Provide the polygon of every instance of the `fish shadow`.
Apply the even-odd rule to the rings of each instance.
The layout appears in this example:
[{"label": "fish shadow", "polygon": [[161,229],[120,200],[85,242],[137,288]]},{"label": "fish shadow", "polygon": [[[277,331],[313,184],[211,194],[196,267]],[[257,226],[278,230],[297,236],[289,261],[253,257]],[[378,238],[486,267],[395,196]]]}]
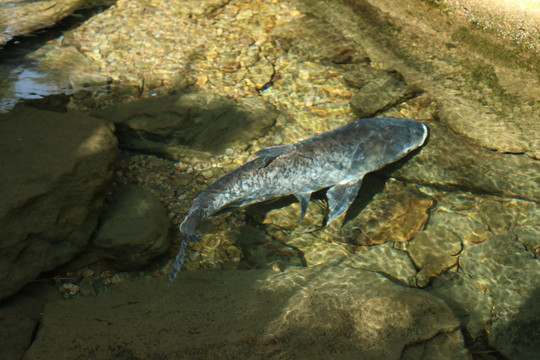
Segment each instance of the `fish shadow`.
[{"label": "fish shadow", "polygon": [[[354,220],[371,201],[375,195],[384,191],[385,185],[388,177],[384,177],[377,172],[375,172],[366,175],[363,180],[362,185],[355,200],[353,202],[345,214],[342,226],[346,225],[350,221]],[[325,220],[325,227],[326,225],[326,219]]]}]

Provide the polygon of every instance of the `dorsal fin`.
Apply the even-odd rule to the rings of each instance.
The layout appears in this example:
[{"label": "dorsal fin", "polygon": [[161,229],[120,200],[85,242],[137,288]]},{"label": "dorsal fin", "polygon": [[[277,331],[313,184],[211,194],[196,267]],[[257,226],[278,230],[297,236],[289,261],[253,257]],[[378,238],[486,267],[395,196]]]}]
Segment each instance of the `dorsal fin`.
[{"label": "dorsal fin", "polygon": [[272,146],[258,151],[254,154],[260,157],[276,158],[276,157],[293,152],[295,150],[295,146],[296,145],[293,144],[289,145],[282,145]]}]

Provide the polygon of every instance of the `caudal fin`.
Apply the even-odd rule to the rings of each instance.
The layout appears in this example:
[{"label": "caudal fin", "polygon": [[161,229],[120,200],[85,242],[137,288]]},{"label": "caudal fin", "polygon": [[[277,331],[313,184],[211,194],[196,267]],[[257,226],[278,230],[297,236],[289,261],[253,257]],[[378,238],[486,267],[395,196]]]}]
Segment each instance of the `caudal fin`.
[{"label": "caudal fin", "polygon": [[185,258],[186,245],[190,242],[198,242],[202,240],[200,236],[196,234],[186,234],[182,239],[181,245],[171,269],[169,276],[168,284],[170,285],[174,280],[181,269]]}]

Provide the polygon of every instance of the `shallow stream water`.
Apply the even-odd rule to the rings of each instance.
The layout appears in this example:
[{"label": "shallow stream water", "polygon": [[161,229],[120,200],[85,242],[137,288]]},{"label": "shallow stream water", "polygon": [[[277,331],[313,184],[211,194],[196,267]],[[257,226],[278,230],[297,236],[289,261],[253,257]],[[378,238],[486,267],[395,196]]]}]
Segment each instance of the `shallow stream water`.
[{"label": "shallow stream water", "polygon": [[[540,131],[538,55],[494,33],[483,32],[436,2],[408,1],[396,7],[387,1],[228,1],[119,1],[108,8],[77,15],[54,29],[13,40],[0,51],[0,110],[7,117],[29,107],[65,114],[85,114],[114,123],[120,149],[114,170],[114,188],[130,184],[148,191],[163,204],[172,228],[170,249],[166,245],[145,265],[125,267],[127,257],[142,251],[131,243],[109,253],[92,234],[92,245],[65,266],[42,275],[38,282],[49,284],[66,299],[48,303],[41,326],[24,358],[39,359],[55,353],[70,359],[91,352],[97,357],[168,358],[249,358],[426,358],[529,359],[540,339]],[[292,196],[216,215],[200,226],[203,242],[190,244],[180,278],[168,288],[163,285],[183,235],[177,230],[197,194],[228,172],[255,158],[257,150],[276,145],[292,144],[364,117],[406,117],[427,124],[430,133],[426,145],[406,158],[367,176],[348,214],[328,226],[325,190],[313,194],[306,217],[299,223],[301,207]],[[197,296],[178,304],[171,298],[183,298]]]}]

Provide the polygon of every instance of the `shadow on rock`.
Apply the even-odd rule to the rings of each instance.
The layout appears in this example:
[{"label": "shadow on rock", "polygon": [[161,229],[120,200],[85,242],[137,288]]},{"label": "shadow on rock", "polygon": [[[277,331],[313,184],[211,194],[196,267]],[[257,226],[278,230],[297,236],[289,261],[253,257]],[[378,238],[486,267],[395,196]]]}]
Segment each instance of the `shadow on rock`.
[{"label": "shadow on rock", "polygon": [[147,278],[119,283],[97,297],[81,297],[67,301],[54,301],[47,304],[43,313],[43,320],[35,341],[25,355],[25,359],[70,358],[86,357],[90,353],[94,359],[126,358],[235,359],[333,358],[338,359],[399,359],[406,355],[410,358],[419,351],[427,358],[435,353],[452,354],[451,359],[468,359],[459,328],[459,321],[444,302],[422,291],[401,286],[391,282],[379,274],[359,269],[291,267],[278,275],[271,270],[182,272],[174,285],[168,288],[165,277],[157,279]]},{"label": "shadow on rock", "polygon": [[111,121],[115,124],[121,148],[153,154],[175,161],[181,160],[188,161],[207,158],[213,154],[222,153],[226,148],[244,143],[263,136],[270,127],[274,125],[279,113],[271,104],[256,98],[234,100],[210,93],[190,93],[145,99],[117,105],[92,112],[93,116]]}]

